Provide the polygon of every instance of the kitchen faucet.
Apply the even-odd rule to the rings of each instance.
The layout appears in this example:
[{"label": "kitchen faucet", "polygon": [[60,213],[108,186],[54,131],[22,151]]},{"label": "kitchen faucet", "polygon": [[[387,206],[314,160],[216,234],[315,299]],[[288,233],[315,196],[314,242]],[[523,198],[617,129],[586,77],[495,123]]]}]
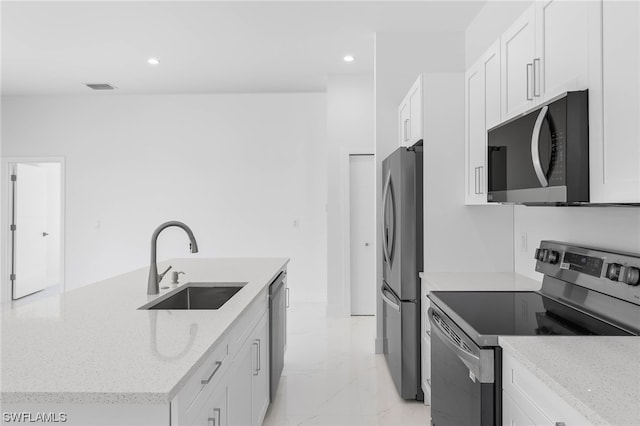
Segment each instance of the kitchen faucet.
[{"label": "kitchen faucet", "polygon": [[187,225],[178,221],[170,221],[162,224],[153,232],[151,239],[151,255],[147,295],[155,295],[159,293],[159,283],[171,267],[167,268],[162,274],[158,274],[157,267],[157,240],[160,233],[166,228],[175,226],[184,230],[187,234],[190,240],[190,249],[191,253],[198,253],[198,246],[193,233]]}]

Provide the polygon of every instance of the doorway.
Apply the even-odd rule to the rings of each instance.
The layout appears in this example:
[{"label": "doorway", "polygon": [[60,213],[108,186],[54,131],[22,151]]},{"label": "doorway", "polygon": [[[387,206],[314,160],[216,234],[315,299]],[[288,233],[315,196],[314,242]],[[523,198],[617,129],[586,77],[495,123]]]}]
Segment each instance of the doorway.
[{"label": "doorway", "polygon": [[373,154],[350,154],[349,162],[349,263],[351,302],[351,315],[375,315],[376,305],[376,275],[375,252],[375,163]]},{"label": "doorway", "polygon": [[42,292],[50,293],[61,291],[62,278],[63,228],[62,212],[63,180],[63,164],[59,161],[46,162],[24,161],[17,161],[8,163],[10,185],[9,192],[9,213],[8,217],[10,233],[9,238],[8,263],[11,300],[17,300]]}]

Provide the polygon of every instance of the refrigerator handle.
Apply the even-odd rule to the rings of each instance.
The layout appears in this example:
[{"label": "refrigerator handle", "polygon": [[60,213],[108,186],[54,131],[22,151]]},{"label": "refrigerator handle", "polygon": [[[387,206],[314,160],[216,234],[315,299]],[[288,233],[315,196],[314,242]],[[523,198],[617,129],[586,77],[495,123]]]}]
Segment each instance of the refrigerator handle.
[{"label": "refrigerator handle", "polygon": [[388,199],[389,192],[391,179],[391,172],[389,171],[384,187],[383,193],[382,208],[382,244],[384,260],[388,263],[390,263],[390,258],[387,244],[386,225],[386,207]]},{"label": "refrigerator handle", "polygon": [[[399,312],[400,312],[400,304],[393,301],[391,298],[395,298],[393,294],[388,290],[386,289],[384,285],[381,288],[380,293],[383,300],[393,309]],[[388,294],[389,296],[386,295]]]}]

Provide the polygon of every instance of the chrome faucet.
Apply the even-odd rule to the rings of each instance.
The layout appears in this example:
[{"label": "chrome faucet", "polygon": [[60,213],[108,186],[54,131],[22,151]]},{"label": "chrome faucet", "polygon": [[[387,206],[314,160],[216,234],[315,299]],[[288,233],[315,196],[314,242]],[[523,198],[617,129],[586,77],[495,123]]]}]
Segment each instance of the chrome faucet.
[{"label": "chrome faucet", "polygon": [[147,295],[155,295],[159,293],[159,283],[171,267],[167,268],[162,274],[158,274],[157,267],[157,240],[160,233],[166,228],[175,226],[184,230],[187,234],[190,240],[190,249],[191,253],[198,253],[198,246],[193,233],[187,225],[178,221],[170,221],[162,224],[153,232],[151,239],[151,255]]}]

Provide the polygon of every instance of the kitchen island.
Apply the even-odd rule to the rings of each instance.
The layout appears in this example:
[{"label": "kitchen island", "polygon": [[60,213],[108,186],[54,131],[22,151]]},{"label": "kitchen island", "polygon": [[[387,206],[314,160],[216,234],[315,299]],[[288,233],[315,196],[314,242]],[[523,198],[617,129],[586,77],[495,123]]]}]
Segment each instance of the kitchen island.
[{"label": "kitchen island", "polygon": [[[288,258],[254,258],[214,259],[193,258],[171,260],[158,264],[160,271],[171,265],[174,271],[185,271],[180,280],[184,283],[213,282],[247,283],[218,310],[143,310],[137,309],[177,288],[169,286],[168,276],[161,284],[160,295],[147,296],[147,267],[59,295],[17,307],[3,306],[2,318],[1,391],[3,422],[9,421],[5,413],[64,413],[68,424],[193,424],[192,418],[207,385],[214,392],[223,385],[222,376],[234,374],[234,365],[248,359],[250,377],[253,366],[253,343],[260,340],[258,351],[263,354],[268,346],[268,336],[251,340],[253,328],[268,326],[268,287],[287,266]],[[207,415],[219,426],[229,418],[218,410]],[[258,353],[255,361],[262,361],[259,369],[268,371],[267,357],[260,360]],[[251,357],[244,357],[242,350],[248,344]],[[233,390],[225,389],[225,398]]]}]

